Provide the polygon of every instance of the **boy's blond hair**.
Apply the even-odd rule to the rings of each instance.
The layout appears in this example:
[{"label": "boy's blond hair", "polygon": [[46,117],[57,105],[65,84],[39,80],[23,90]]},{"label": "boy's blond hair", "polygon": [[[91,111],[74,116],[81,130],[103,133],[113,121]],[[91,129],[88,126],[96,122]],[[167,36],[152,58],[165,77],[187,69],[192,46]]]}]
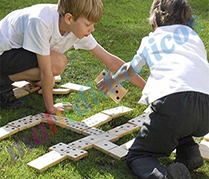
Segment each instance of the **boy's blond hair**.
[{"label": "boy's blond hair", "polygon": [[154,0],[152,5],[151,7],[149,20],[152,26],[154,27],[158,26],[158,27],[167,25],[180,24],[185,25],[189,25],[189,20],[192,18],[191,9],[187,0]]},{"label": "boy's blond hair", "polygon": [[103,6],[101,0],[59,0],[58,3],[58,12],[61,16],[65,16],[66,13],[70,13],[73,17],[74,22],[75,21],[80,17],[84,17],[88,20],[95,23],[99,21],[101,19],[102,13],[102,8]]}]

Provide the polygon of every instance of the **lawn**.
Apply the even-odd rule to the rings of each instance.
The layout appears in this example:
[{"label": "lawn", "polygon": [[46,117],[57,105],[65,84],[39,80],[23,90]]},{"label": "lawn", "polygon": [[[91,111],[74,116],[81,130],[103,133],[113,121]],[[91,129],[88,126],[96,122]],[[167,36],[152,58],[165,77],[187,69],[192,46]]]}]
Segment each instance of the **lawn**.
[{"label": "lawn", "polygon": [[[49,127],[45,125],[50,138],[40,145],[35,145],[31,148],[22,142],[21,144],[24,150],[24,156],[20,157],[16,149],[17,161],[14,163],[11,159],[7,149],[15,144],[15,142],[21,140],[23,136],[27,136],[33,144],[33,139],[31,135],[32,128],[23,131],[0,141],[0,178],[4,179],[29,178],[49,178],[90,179],[137,179],[127,166],[125,162],[116,160],[95,149],[88,150],[89,156],[77,162],[66,160],[43,172],[39,173],[32,169],[26,166],[27,163],[47,153],[49,147],[61,142],[66,143],[72,142],[83,137],[83,136],[62,128],[57,127],[58,131],[56,135],[51,133]],[[110,52],[118,56],[126,62],[130,61],[136,52],[140,44],[142,38],[147,35],[152,30],[147,20],[152,0],[103,0],[104,10],[102,19],[95,27],[94,36],[101,45]],[[97,100],[93,100],[91,95],[88,91],[86,94],[88,101],[88,108],[80,101],[79,105],[82,110],[82,114],[78,112],[78,107],[72,112],[65,113],[64,116],[77,121],[80,121],[93,115],[103,110],[123,105],[134,109],[134,112],[125,115],[116,119],[98,128],[105,131],[127,122],[129,120],[143,113],[147,106],[137,104],[142,91],[130,83],[126,83],[125,87],[129,91],[119,104],[114,103],[110,98],[105,98],[99,94],[94,83],[94,80],[102,70],[107,68],[103,64],[87,51],[70,49],[66,54],[68,61],[67,68],[63,74],[61,83],[57,83],[56,88],[63,84],[69,82],[85,85],[87,84],[92,86],[92,91],[96,94]],[[30,115],[34,115],[40,113],[45,112],[45,109],[42,97],[35,92],[23,98],[27,105],[24,109],[12,110],[1,110],[0,117],[0,126],[3,126],[12,121]],[[194,14],[198,16],[198,23],[202,25],[202,30],[199,34],[205,44],[209,58],[209,0],[189,0]],[[0,0],[0,19],[13,10],[38,3],[57,3],[57,0]],[[209,178],[209,163],[205,162],[203,167],[191,173],[193,179],[204,179]],[[73,105],[80,96],[78,92],[73,92],[65,96],[54,96],[54,103],[70,101]],[[136,136],[137,131],[120,139],[116,144],[122,144],[130,140]],[[168,165],[174,157],[173,155],[169,158],[162,158],[163,165]],[[142,76],[146,80],[149,74],[149,71],[146,67]],[[196,140],[200,142],[201,138]]]}]

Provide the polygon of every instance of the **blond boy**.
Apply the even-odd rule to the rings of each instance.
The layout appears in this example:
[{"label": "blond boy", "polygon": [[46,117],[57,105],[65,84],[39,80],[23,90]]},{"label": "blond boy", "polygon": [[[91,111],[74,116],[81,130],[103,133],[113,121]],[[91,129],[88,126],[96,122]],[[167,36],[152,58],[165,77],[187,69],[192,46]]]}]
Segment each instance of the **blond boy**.
[{"label": "blond boy", "polygon": [[[15,98],[12,90],[11,83],[15,81],[25,80],[32,81],[40,81],[43,91],[43,96],[47,112],[54,114],[58,112],[64,112],[65,106],[54,106],[53,101],[52,88],[53,90],[53,76],[61,74],[66,69],[67,59],[63,53],[73,46],[77,49],[84,49],[88,50],[107,66],[110,70],[115,71],[124,63],[121,59],[109,53],[98,44],[91,34],[94,30],[94,24],[98,22],[102,15],[102,2],[99,0],[59,0],[58,5],[54,4],[39,4],[29,7],[11,12],[5,18],[0,21],[0,59],[1,65],[0,88],[0,106],[3,108],[15,108],[23,106],[23,102]],[[139,76],[131,81],[141,88],[146,84]]]}]

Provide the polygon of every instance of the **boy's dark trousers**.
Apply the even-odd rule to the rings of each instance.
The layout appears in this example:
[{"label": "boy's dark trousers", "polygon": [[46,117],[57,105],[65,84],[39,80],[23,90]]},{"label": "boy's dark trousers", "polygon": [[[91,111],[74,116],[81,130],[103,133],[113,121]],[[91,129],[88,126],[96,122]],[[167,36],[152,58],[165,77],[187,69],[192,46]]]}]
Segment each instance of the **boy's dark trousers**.
[{"label": "boy's dark trousers", "polygon": [[158,158],[161,157],[170,156],[171,152],[175,149],[180,145],[191,146],[195,144],[191,136],[199,137],[203,136],[209,132],[209,95],[204,94],[196,92],[180,92],[182,93],[177,93],[166,96],[155,101],[151,105],[152,111],[148,116],[147,120],[143,125],[137,136],[126,157],[128,164],[135,174],[136,174],[141,178],[160,178],[166,174],[166,169],[159,163]]},{"label": "boy's dark trousers", "polygon": [[13,75],[33,68],[38,68],[38,64],[36,54],[32,52],[26,50],[22,48],[18,49],[12,49],[8,51],[6,51],[1,55],[0,56],[0,107],[3,108],[16,108],[23,105],[23,101],[19,100],[16,99],[14,95],[12,86],[11,84],[13,83],[9,77],[9,75]]},{"label": "boy's dark trousers", "polygon": [[37,58],[35,53],[28,51],[22,48],[18,48],[20,49],[12,49],[8,51],[6,51],[1,55],[0,56],[0,68],[1,76],[7,76],[12,75],[34,68],[38,68],[38,63]]}]

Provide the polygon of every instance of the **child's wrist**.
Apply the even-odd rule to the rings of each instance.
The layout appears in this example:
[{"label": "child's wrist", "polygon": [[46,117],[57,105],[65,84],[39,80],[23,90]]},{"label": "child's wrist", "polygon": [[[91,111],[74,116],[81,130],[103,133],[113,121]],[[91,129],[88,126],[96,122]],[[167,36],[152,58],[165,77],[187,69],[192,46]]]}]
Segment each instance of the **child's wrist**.
[{"label": "child's wrist", "polygon": [[47,109],[47,113],[54,114],[58,113],[57,112],[57,108],[52,105],[53,106],[48,107]]}]

